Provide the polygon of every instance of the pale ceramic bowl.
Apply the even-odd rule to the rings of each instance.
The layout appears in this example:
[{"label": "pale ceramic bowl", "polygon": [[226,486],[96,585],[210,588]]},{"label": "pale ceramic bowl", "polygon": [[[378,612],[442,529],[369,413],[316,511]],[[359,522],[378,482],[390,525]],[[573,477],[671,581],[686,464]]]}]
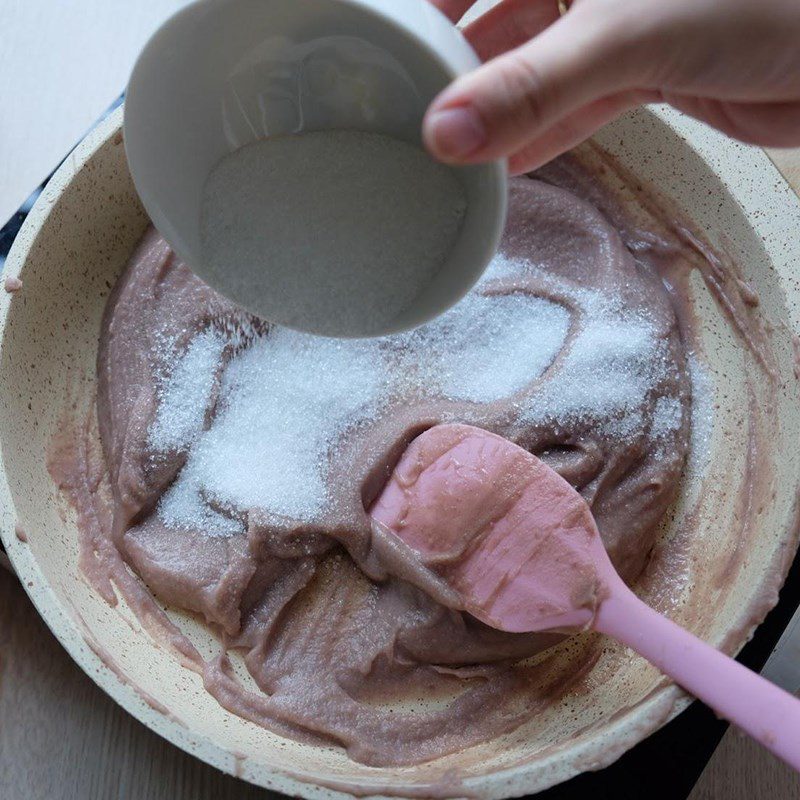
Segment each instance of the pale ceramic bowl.
[{"label": "pale ceramic bowl", "polygon": [[[2,538],[22,582],[50,627],[81,667],[120,704],[165,738],[214,766],[290,795],[314,798],[346,795],[426,796],[443,791],[442,777],[459,773],[465,785],[454,792],[488,799],[515,796],[541,790],[584,770],[602,768],[678,713],[689,699],[648,664],[611,644],[583,688],[510,735],[415,768],[374,769],[349,761],[338,748],[323,749],[286,740],[226,712],[204,690],[199,679],[144,634],[124,604],[112,609],[82,579],[77,567],[78,541],[76,522],[47,473],[45,453],[71,403],[80,414],[92,400],[100,318],[110,290],[148,223],[127,169],[118,111],[92,132],[62,166],[41,196],[14,245],[5,271],[25,284],[14,296],[0,292],[0,499]],[[775,587],[796,547],[795,491],[800,473],[800,414],[794,380],[787,380],[776,409],[780,427],[763,457],[774,469],[774,499],[755,516],[754,527],[738,555],[724,567],[722,555],[735,550],[742,508],[734,491],[745,478],[748,400],[743,376],[751,361],[701,283],[695,280],[696,306],[718,405],[704,485],[690,477],[658,547],[669,548],[683,540],[687,586],[671,614],[708,641],[736,652],[776,599]],[[800,330],[800,292],[797,269],[800,203],[761,151],[737,145],[673,112],[640,112],[622,119],[599,134],[598,141],[636,173],[659,187],[738,261],[761,296],[762,308],[775,325],[773,336],[784,376],[793,373],[792,330]],[[171,615],[199,641],[209,635],[177,611]],[[693,535],[680,539],[689,513],[694,512]],[[763,387],[756,384],[753,403],[766,403]],[[14,536],[17,523],[27,533],[27,543]],[[112,672],[94,651],[116,664]]]}]

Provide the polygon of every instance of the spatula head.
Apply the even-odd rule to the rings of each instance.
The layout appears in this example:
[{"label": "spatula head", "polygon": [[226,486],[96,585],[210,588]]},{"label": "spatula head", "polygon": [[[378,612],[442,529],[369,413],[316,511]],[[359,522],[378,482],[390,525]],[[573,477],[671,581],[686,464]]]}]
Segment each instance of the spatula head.
[{"label": "spatula head", "polygon": [[485,623],[502,630],[518,632],[588,628],[605,593],[603,575],[612,570],[589,507],[580,495],[562,478],[539,459],[504,438],[470,426],[444,425],[428,430],[409,445],[380,497],[371,508],[371,515],[413,549],[424,564],[440,576],[457,592],[466,610]]}]

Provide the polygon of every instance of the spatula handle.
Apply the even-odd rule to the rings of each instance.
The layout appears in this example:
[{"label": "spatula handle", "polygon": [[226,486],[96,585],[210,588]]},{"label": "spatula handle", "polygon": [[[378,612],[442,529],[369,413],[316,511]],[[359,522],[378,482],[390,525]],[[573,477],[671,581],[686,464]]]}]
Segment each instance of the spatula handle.
[{"label": "spatula handle", "polygon": [[718,651],[658,613],[641,601],[620,582],[600,607],[595,622],[596,629],[613,637],[630,647],[672,678],[684,689],[708,705],[720,716],[732,722],[800,773],[800,700]]}]

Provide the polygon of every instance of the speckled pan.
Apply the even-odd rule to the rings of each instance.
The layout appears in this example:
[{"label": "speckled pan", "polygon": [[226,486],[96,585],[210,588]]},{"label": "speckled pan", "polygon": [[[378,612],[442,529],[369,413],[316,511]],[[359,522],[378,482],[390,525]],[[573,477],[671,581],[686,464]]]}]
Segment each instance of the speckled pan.
[{"label": "speckled pan", "polygon": [[[349,761],[340,750],[302,745],[277,736],[224,711],[203,689],[200,679],[149,638],[123,603],[113,609],[90,589],[77,570],[77,524],[47,473],[45,452],[68,407],[85,408],[92,398],[99,323],[108,293],[147,224],[127,170],[118,111],[93,131],[60,168],[36,204],[14,246],[5,271],[24,282],[16,294],[0,293],[0,446],[0,510],[3,542],[23,583],[46,622],[81,667],[121,705],[166,739],[221,769],[287,794],[311,798],[357,795],[509,797],[539,791],[584,770],[602,768],[679,712],[689,699],[642,660],[611,646],[582,689],[513,734],[416,768],[373,769]],[[775,600],[774,591],[796,546],[795,491],[800,473],[800,418],[794,381],[788,381],[776,404],[780,427],[767,454],[773,471],[774,498],[754,515],[754,528],[742,545],[736,533],[744,511],[734,491],[712,491],[745,481],[749,402],[767,402],[756,384],[754,397],[748,398],[743,378],[749,357],[699,280],[694,285],[717,409],[706,475],[687,478],[672,523],[665,528],[661,547],[680,537],[691,515],[693,528],[681,563],[690,580],[672,615],[714,644],[736,652]],[[676,113],[640,111],[608,127],[598,140],[635,173],[661,189],[742,266],[770,320],[783,374],[793,371],[792,331],[800,329],[800,289],[798,285],[800,203],[762,152],[735,144]],[[211,638],[200,626],[176,612],[172,615],[202,648]]]}]

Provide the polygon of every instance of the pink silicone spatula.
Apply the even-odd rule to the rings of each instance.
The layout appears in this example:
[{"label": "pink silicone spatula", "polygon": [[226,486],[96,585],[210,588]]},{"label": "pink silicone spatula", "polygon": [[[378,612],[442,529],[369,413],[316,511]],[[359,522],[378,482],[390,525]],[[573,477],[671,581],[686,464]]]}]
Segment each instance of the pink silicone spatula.
[{"label": "pink silicone spatula", "polygon": [[625,585],[610,562],[587,503],[566,481],[532,454],[503,438],[469,426],[443,425],[431,429],[412,441],[371,512],[373,518],[413,549],[416,556],[454,590],[465,610],[492,627],[511,632],[593,629],[609,635],[635,650],[722,716],[738,726],[800,772],[800,701],[705,643],[647,606]]}]

